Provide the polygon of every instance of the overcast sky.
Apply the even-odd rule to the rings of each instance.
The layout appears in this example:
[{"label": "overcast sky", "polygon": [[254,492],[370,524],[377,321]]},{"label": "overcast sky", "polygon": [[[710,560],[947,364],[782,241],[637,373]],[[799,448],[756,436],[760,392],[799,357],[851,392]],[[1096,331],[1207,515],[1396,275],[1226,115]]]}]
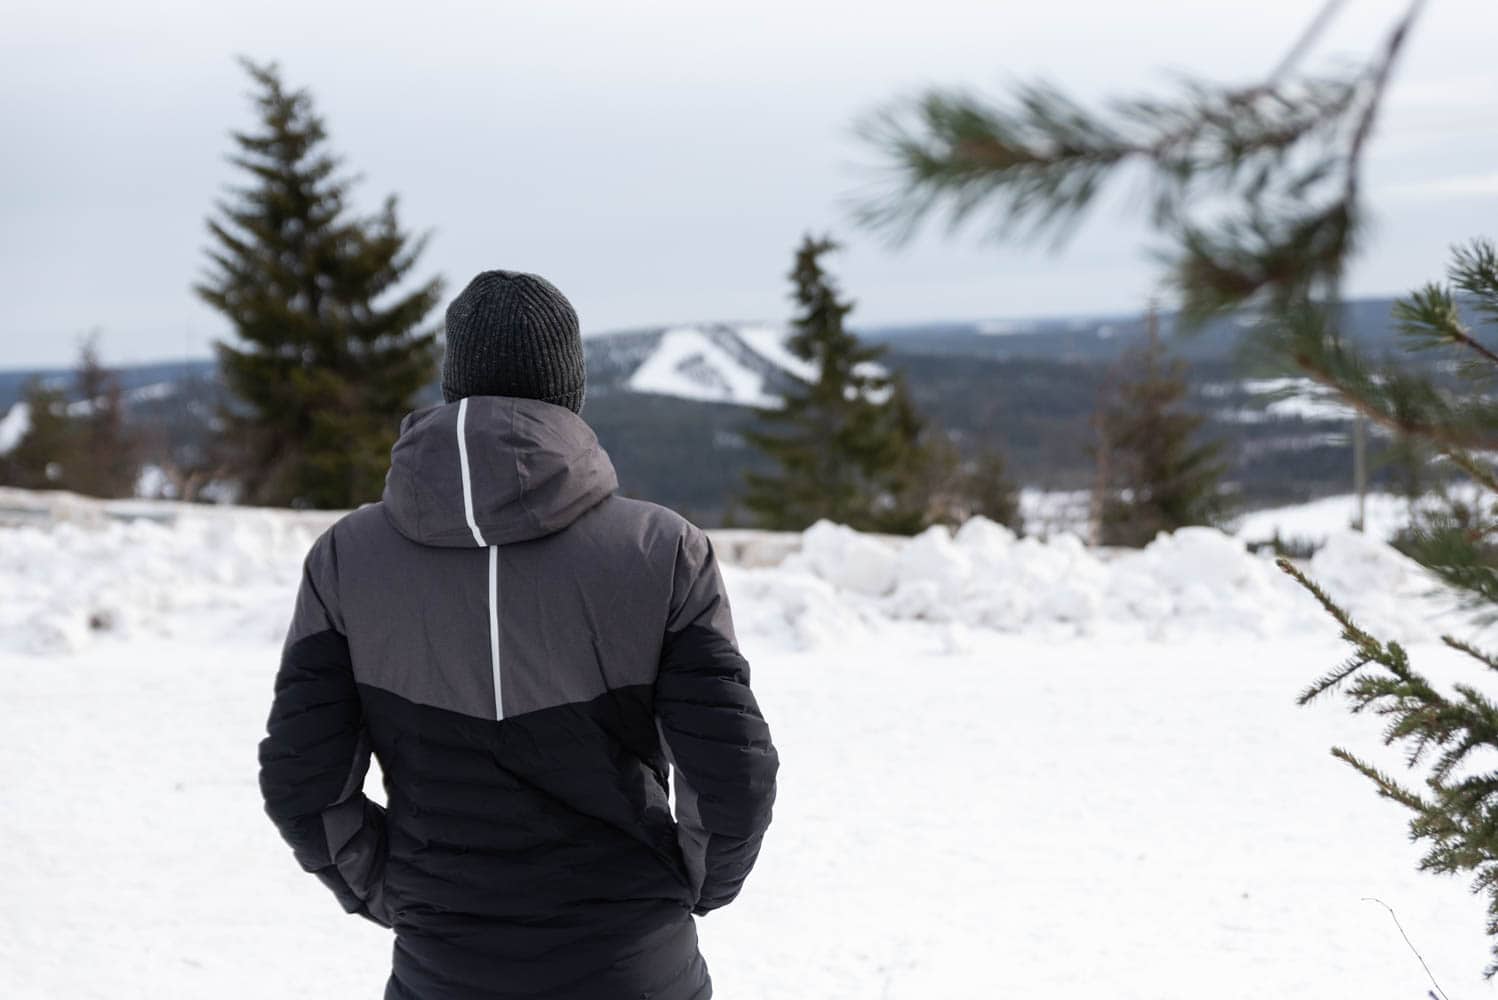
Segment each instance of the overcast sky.
[{"label": "overcast sky", "polygon": [[[446,275],[450,298],[475,271],[498,266],[544,273],[574,300],[587,332],[704,319],[783,319],[791,248],[806,229],[833,231],[848,247],[833,265],[863,324],[1138,310],[1157,283],[1149,239],[1117,199],[1063,251],[996,247],[975,236],[931,236],[898,250],[850,225],[848,196],[867,182],[868,153],[851,134],[854,121],[886,99],[932,83],[998,88],[1015,79],[1054,78],[1090,98],[1166,85],[1174,71],[1242,81],[1266,74],[1310,15],[1310,0],[1001,0],[673,2],[409,2],[0,0],[0,368],[68,362],[81,333],[98,328],[108,362],[203,356],[228,327],[189,292],[205,248],[203,221],[220,189],[233,180],[227,131],[254,125],[236,53],[280,62],[289,83],[312,88],[337,150],[365,179],[355,196],[362,209],[398,192],[406,225],[434,233],[423,272]],[[1393,293],[1440,274],[1449,243],[1477,234],[1498,235],[1498,4],[1490,0],[1431,0],[1398,78],[1368,166],[1368,189],[1377,214],[1372,242],[1348,281],[1352,294]],[[1314,60],[1368,52],[1404,2],[1349,0]]]}]

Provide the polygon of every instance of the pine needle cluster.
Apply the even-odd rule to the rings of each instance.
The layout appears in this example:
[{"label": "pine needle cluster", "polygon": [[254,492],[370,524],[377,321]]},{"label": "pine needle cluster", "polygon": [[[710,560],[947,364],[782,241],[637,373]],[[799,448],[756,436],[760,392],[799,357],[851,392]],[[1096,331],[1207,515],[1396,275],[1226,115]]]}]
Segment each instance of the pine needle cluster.
[{"label": "pine needle cluster", "polygon": [[[1407,768],[1424,770],[1425,791],[1417,791],[1344,747],[1333,747],[1332,754],[1368,778],[1381,796],[1403,806],[1414,814],[1409,825],[1411,839],[1429,845],[1419,864],[1420,870],[1438,874],[1472,876],[1472,891],[1488,896],[1488,935],[1495,939],[1487,976],[1498,974],[1498,772],[1471,765],[1498,750],[1498,704],[1472,684],[1457,683],[1448,694],[1412,666],[1407,651],[1397,642],[1383,642],[1361,628],[1339,604],[1289,560],[1281,559],[1278,565],[1307,589],[1339,624],[1352,653],[1345,662],[1310,685],[1298,699],[1302,705],[1339,690],[1355,713],[1370,712],[1384,718],[1383,743],[1402,747]],[[1498,657],[1450,635],[1442,640],[1487,671],[1498,671]]]},{"label": "pine needle cluster", "polygon": [[857,209],[863,224],[903,241],[928,220],[943,218],[952,229],[977,220],[994,237],[1064,241],[1106,188],[1131,176],[1141,181],[1151,223],[1170,239],[1169,274],[1187,324],[1248,304],[1275,309],[1334,291],[1362,229],[1361,164],[1390,76],[1421,6],[1417,1],[1392,29],[1375,57],[1351,70],[1321,77],[1293,72],[1327,18],[1318,18],[1266,81],[1231,87],[1187,78],[1170,97],[1128,96],[1093,109],[1050,83],[1023,83],[1000,101],[967,90],[933,89],[884,106],[862,121],[859,131],[881,159],[881,178]]}]

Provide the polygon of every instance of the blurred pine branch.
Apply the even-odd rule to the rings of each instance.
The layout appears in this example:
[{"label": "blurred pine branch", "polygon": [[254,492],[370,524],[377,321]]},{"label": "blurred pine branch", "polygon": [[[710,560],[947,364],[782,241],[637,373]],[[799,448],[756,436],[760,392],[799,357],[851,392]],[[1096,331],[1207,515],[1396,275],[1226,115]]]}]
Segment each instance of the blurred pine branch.
[{"label": "blurred pine branch", "polygon": [[[1446,282],[1421,286],[1394,309],[1402,335],[1402,357],[1376,360],[1346,341],[1338,329],[1341,280],[1365,230],[1361,167],[1392,77],[1424,3],[1413,0],[1369,59],[1340,73],[1316,77],[1297,70],[1340,4],[1327,3],[1264,83],[1244,87],[1185,80],[1167,98],[1133,97],[1091,109],[1055,85],[1029,82],[999,101],[958,90],[932,90],[888,105],[862,123],[862,134],[883,159],[886,185],[859,204],[862,223],[899,241],[941,217],[951,228],[978,221],[995,238],[1061,242],[1071,235],[1104,190],[1131,169],[1145,179],[1147,219],[1168,242],[1167,277],[1187,328],[1230,309],[1258,314],[1257,339],[1275,356],[1329,389],[1356,413],[1414,450],[1438,456],[1466,476],[1466,490],[1419,510],[1398,544],[1488,620],[1498,618],[1498,467],[1498,398],[1498,247],[1482,238],[1455,249]],[[1301,704],[1339,692],[1353,711],[1382,717],[1384,745],[1399,747],[1424,788],[1411,787],[1344,747],[1331,752],[1373,782],[1378,794],[1411,810],[1410,837],[1426,844],[1421,870],[1471,876],[1473,891],[1487,895],[1494,956],[1486,975],[1498,974],[1498,772],[1490,768],[1498,743],[1498,704],[1470,682],[1441,688],[1413,667],[1403,645],[1381,640],[1356,623],[1342,605],[1287,559],[1278,564],[1313,596],[1340,627],[1350,657],[1306,688]],[[1444,641],[1486,671],[1498,669],[1498,654],[1450,635]],[[1433,354],[1454,377],[1438,381],[1411,357]]]}]

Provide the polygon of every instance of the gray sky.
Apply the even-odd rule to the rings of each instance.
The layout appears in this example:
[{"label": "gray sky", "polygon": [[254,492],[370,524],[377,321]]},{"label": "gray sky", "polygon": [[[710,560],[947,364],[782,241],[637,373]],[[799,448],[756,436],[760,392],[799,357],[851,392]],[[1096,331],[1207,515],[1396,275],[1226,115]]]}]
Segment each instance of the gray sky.
[{"label": "gray sky", "polygon": [[[1266,74],[1310,15],[1310,0],[1048,0],[800,2],[409,2],[0,0],[0,368],[68,362],[80,333],[98,327],[108,362],[203,356],[227,326],[189,293],[206,245],[203,221],[221,187],[233,180],[227,131],[253,125],[237,54],[280,61],[289,83],[312,88],[338,151],[366,179],[355,194],[362,209],[398,192],[406,225],[435,232],[423,269],[447,276],[450,296],[477,270],[501,266],[546,274],[575,301],[587,332],[689,320],[784,318],[790,249],[806,229],[832,230],[848,247],[833,264],[863,323],[1103,312],[1138,309],[1157,282],[1148,238],[1117,198],[1060,253],[931,236],[897,250],[850,226],[847,197],[867,181],[868,154],[852,136],[852,122],[885,99],[931,82],[992,87],[1041,75],[1091,97],[1166,84],[1175,70],[1243,81]],[[1439,275],[1450,243],[1498,228],[1498,70],[1491,57],[1498,7],[1492,0],[1432,0],[1405,59],[1368,166],[1368,189],[1377,214],[1371,245],[1348,280],[1352,294],[1393,293]],[[1320,57],[1368,52],[1404,2],[1350,0],[1321,47]]]}]

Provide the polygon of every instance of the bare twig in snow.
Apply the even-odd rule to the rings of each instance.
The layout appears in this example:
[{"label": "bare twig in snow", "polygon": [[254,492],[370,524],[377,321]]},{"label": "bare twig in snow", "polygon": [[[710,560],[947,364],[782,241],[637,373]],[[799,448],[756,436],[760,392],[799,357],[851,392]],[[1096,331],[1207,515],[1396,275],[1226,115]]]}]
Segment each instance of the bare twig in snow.
[{"label": "bare twig in snow", "polygon": [[1384,907],[1389,913],[1410,950],[1414,953],[1431,981],[1434,988],[1428,995],[1435,1000],[1449,1000],[1447,994],[1442,990],[1422,956],[1410,940],[1392,908],[1380,899],[1373,897],[1363,897],[1363,901],[1370,901]]}]

